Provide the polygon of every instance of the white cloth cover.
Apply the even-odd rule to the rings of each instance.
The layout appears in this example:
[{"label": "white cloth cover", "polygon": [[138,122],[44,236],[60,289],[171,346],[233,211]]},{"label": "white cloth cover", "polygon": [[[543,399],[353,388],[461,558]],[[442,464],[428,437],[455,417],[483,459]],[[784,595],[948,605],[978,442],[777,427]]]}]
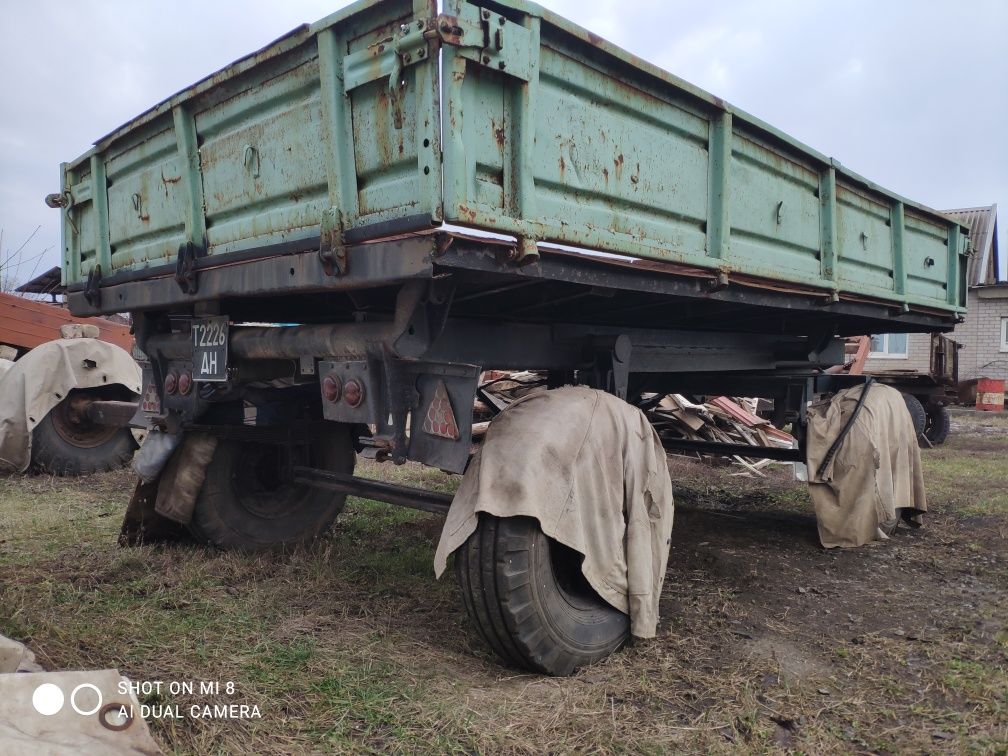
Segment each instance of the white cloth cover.
[{"label": "white cloth cover", "polygon": [[[105,754],[112,755],[139,754],[151,755],[163,753],[152,738],[136,695],[128,690],[128,679],[113,669],[99,670],[0,674],[0,753],[48,756],[76,756],[80,754]],[[34,704],[38,690],[42,685],[58,687],[54,705],[60,704],[56,713],[41,714]],[[104,714],[106,722],[124,729],[114,730],[104,726],[99,719],[103,709],[111,704],[114,708]],[[133,713],[132,720],[120,719],[121,706]],[[37,699],[41,706],[46,699],[52,703],[52,696]],[[124,680],[126,693],[120,693],[120,684]],[[84,715],[73,709],[71,699],[77,707]]]},{"label": "white cloth cover", "polygon": [[31,456],[31,431],[71,389],[120,384],[139,395],[141,382],[141,369],[129,353],[114,344],[91,338],[56,339],[36,347],[19,359],[0,376],[0,471],[22,472],[28,467]]},{"label": "white cloth cover", "polygon": [[900,392],[891,387],[876,383],[870,389],[863,407],[835,456],[818,476],[817,471],[832,444],[846,424],[864,388],[860,386],[840,391],[830,399],[811,406],[808,413],[807,457],[810,492],[816,511],[820,541],[825,548],[859,546],[875,540],[885,539],[901,517],[913,525],[920,525],[920,515],[927,510],[920,453],[912,420]]},{"label": "white cloth cover", "polygon": [[435,574],[440,577],[446,568],[447,558],[476,530],[479,511],[502,517],[525,516],[536,518],[545,534],[585,556],[581,570],[590,584],[607,603],[629,615],[632,635],[643,638],[654,637],[658,619],[658,604],[667,564],[674,509],[672,490],[665,452],[657,435],[640,410],[609,394],[584,387],[566,387],[522,397],[495,418],[489,427],[484,444],[472,460],[449,511],[435,557]]}]

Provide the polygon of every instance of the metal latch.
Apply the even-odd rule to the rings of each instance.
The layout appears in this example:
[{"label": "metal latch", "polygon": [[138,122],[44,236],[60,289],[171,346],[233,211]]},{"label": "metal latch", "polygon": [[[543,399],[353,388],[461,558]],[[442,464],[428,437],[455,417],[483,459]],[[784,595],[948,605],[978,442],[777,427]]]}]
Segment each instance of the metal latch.
[{"label": "metal latch", "polygon": [[343,235],[344,230],[342,212],[337,208],[330,208],[322,214],[320,229],[320,240],[319,257],[322,263],[326,275],[345,275],[347,271],[347,251]]},{"label": "metal latch", "polygon": [[426,60],[430,54],[428,48],[428,34],[431,24],[429,19],[417,19],[408,23],[402,24],[393,36],[372,44],[366,48],[345,56],[343,63],[344,92],[348,93],[354,89],[370,82],[387,77],[389,98],[392,108],[395,129],[401,129],[403,124],[401,100],[404,87],[403,72],[405,67]]},{"label": "metal latch", "polygon": [[532,71],[532,58],[531,31],[495,12],[467,3],[461,7],[458,17],[441,13],[436,20],[436,30],[443,43],[460,48],[459,54],[463,57],[524,81],[529,81]]}]

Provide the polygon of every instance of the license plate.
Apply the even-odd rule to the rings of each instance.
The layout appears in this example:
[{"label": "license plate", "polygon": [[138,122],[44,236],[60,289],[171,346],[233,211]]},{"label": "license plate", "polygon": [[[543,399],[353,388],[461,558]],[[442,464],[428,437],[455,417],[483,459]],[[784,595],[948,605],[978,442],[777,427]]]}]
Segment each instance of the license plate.
[{"label": "license plate", "polygon": [[196,381],[227,381],[228,333],[228,318],[225,316],[196,319],[192,324],[193,348],[193,376]]}]

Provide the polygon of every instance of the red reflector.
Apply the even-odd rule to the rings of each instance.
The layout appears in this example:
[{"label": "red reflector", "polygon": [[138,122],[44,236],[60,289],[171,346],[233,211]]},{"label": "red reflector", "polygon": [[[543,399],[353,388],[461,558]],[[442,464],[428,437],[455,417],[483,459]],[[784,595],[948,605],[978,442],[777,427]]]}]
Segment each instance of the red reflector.
[{"label": "red reflector", "polygon": [[178,390],[181,395],[188,395],[192,387],[192,378],[190,373],[186,371],[180,374],[178,380]]},{"label": "red reflector", "polygon": [[161,403],[154,383],[149,383],[143,396],[142,403],[142,411],[149,413],[161,413]]},{"label": "red reflector", "polygon": [[427,410],[421,429],[427,434],[452,440],[458,440],[460,436],[458,427],[444,381],[440,380],[436,388],[434,396]]},{"label": "red reflector", "polygon": [[333,372],[323,378],[322,387],[322,393],[326,400],[330,402],[335,402],[339,400],[342,392],[342,382],[339,376]]},{"label": "red reflector", "polygon": [[165,392],[169,394],[175,394],[177,387],[177,375],[173,372],[169,372],[165,378],[164,387]]},{"label": "red reflector", "polygon": [[345,384],[343,388],[343,394],[344,400],[350,407],[354,408],[358,407],[362,403],[364,396],[364,386],[356,379],[350,379]]}]

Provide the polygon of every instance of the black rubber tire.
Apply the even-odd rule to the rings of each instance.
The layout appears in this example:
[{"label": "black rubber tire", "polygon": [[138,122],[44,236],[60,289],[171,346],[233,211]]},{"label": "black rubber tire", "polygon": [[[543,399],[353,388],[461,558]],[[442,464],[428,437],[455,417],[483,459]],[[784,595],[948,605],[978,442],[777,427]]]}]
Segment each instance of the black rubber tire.
[{"label": "black rubber tire", "polygon": [[120,469],[130,462],[138,446],[129,428],[110,428],[69,420],[71,399],[82,394],[94,394],[95,398],[128,400],[136,397],[127,390],[120,387],[104,387],[94,390],[73,390],[32,429],[31,470],[59,476],[79,476]]},{"label": "black rubber tire", "polygon": [[599,597],[581,574],[581,555],[545,536],[535,519],[522,517],[498,518],[481,512],[477,529],[455,555],[455,568],[468,614],[481,636],[498,656],[509,665],[557,676],[569,675],[579,668],[605,659],[625,642],[629,633],[629,618]]},{"label": "black rubber tire", "polygon": [[932,446],[939,446],[945,442],[949,434],[951,426],[950,414],[945,406],[933,403],[928,403],[925,408],[926,416],[926,424],[924,432],[925,436]]},{"label": "black rubber tire", "polygon": [[915,438],[919,438],[925,429],[926,423],[926,416],[923,404],[917,397],[907,393],[902,393],[907,409],[911,416],[913,422],[915,433]]},{"label": "black rubber tire", "polygon": [[[203,486],[197,498],[189,530],[196,538],[221,549],[245,551],[257,551],[308,543],[324,534],[344,507],[347,496],[282,480],[280,470],[283,451],[281,446],[220,439],[208,469]],[[352,437],[347,426],[333,424],[333,428],[309,448],[303,448],[306,455],[294,462],[336,472],[352,473],[355,457]]]}]

